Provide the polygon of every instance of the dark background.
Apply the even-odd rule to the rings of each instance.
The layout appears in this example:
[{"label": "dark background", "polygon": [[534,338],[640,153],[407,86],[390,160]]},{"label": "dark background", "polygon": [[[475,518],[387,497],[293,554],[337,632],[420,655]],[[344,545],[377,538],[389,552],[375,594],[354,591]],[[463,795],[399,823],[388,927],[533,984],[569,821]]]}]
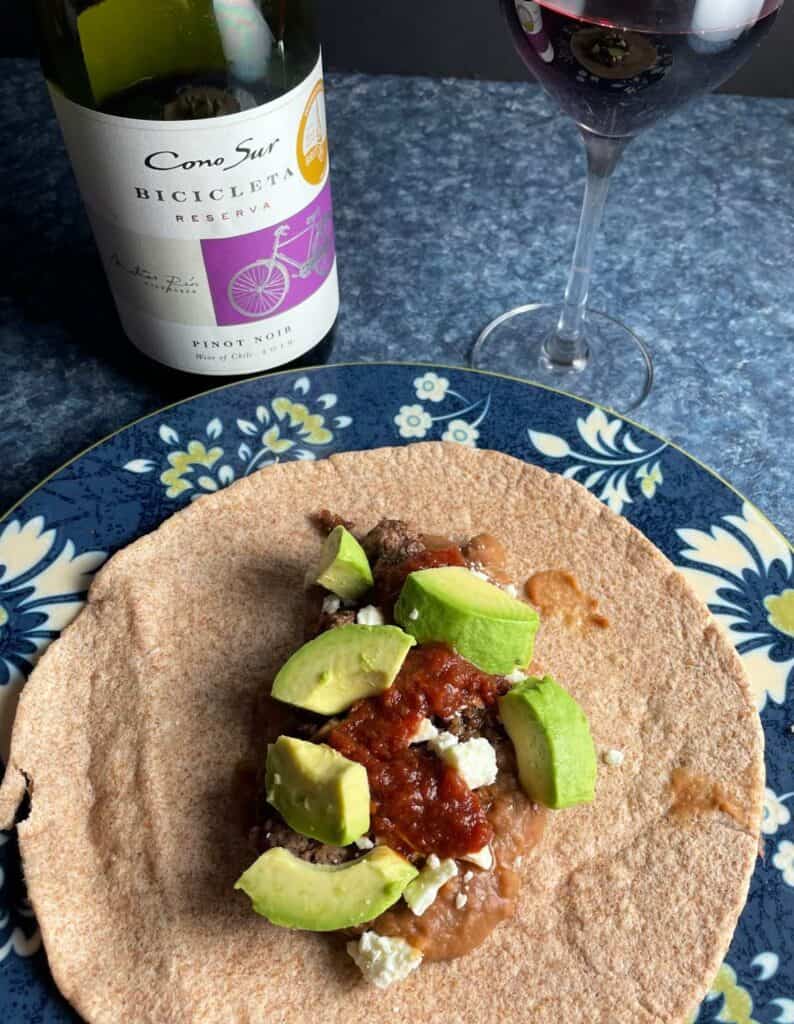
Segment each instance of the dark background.
[{"label": "dark background", "polygon": [[[494,0],[318,0],[326,66],[331,69],[524,81],[528,75],[511,47]],[[785,5],[774,30],[750,61],[724,89],[749,95],[794,97],[794,1]],[[28,0],[0,0],[0,56],[34,55],[35,51]]]}]

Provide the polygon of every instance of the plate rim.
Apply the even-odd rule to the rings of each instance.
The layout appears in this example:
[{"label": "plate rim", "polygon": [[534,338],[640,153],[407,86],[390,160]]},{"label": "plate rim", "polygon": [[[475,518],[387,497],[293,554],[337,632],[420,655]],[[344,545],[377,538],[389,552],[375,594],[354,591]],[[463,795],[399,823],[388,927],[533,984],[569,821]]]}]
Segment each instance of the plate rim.
[{"label": "plate rim", "polygon": [[[621,420],[665,444],[716,480],[732,494],[753,509],[773,535],[779,537],[786,549],[794,552],[794,546],[764,512],[728,481],[704,462],[692,455],[684,448],[629,416],[624,415],[608,406],[585,399],[558,388],[512,375],[447,363],[412,360],[352,360],[348,361],[314,365],[254,375],[234,382],[212,386],[205,390],[168,403],[127,422],[78,451],[30,488],[5,511],[0,512],[0,535],[15,513],[62,472],[75,464],[82,458],[131,428],[201,398],[230,390],[240,385],[274,379],[274,387],[278,387],[278,380],[289,375],[298,379],[303,374],[313,375],[317,370],[355,370],[360,367],[370,366],[374,368],[416,370],[420,371],[435,370],[469,374],[521,384],[541,392],[549,392],[575,401],[581,409],[598,409]],[[730,959],[730,946],[721,960],[720,971],[724,965],[736,967],[736,983],[740,991],[752,992],[755,1003],[757,988],[751,983],[767,979],[755,977],[753,972],[754,960],[747,968],[747,976],[741,973],[736,958],[744,959],[744,953],[737,953]],[[49,496],[45,494],[39,500],[45,503],[58,493],[54,490]],[[694,1012],[699,1015],[704,1004],[699,1003]],[[749,892],[742,910],[743,915],[749,902]],[[362,384],[366,389],[370,386],[365,375]],[[756,866],[750,881],[751,886],[756,878]],[[778,948],[766,943],[765,950]],[[26,995],[30,981],[29,977],[24,990]],[[196,416],[196,412],[188,412],[187,417]],[[735,932],[730,943],[735,941]],[[525,454],[523,458],[533,458]],[[378,380],[377,373],[373,379]],[[541,401],[540,409],[544,408]]]},{"label": "plate rim", "polygon": [[590,408],[596,408],[615,416],[650,435],[684,456],[700,468],[708,473],[753,509],[794,554],[794,544],[760,507],[713,468],[665,436],[607,405],[583,398],[560,388],[513,375],[454,364],[413,360],[349,360],[267,372],[246,377],[240,380],[219,385],[169,403],[127,422],[76,453],[49,473],[0,514],[0,526],[4,524],[17,509],[61,472],[95,449],[127,430],[147,420],[177,407],[212,394],[262,380],[267,380],[290,374],[299,374],[327,369],[331,370],[355,367],[409,367],[448,370],[509,381],[565,397]]}]

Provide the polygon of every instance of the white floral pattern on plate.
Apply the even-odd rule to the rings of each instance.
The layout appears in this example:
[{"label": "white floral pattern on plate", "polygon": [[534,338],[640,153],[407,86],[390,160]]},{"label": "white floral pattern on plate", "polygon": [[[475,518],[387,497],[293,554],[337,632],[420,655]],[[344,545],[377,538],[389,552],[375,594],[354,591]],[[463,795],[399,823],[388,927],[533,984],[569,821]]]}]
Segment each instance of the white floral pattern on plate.
[{"label": "white floral pattern on plate", "polygon": [[[396,367],[369,384],[375,368],[360,367],[321,369],[253,381],[194,399],[119,434],[26,500],[16,514],[19,528],[30,532],[28,549],[37,531],[46,534],[67,502],[82,518],[81,547],[123,544],[139,535],[142,511],[149,530],[183,502],[271,463],[286,459],[322,457],[334,450],[354,450],[411,439],[394,414],[403,399],[420,420],[403,424],[437,440],[460,431],[457,442],[515,449],[512,421],[523,400],[538,410],[529,422],[558,433],[534,434],[546,450],[524,450],[524,458],[582,480],[616,511],[625,511],[690,574],[700,573],[698,587],[729,632],[766,701],[769,776],[779,790],[794,790],[788,750],[791,703],[779,707],[794,668],[794,581],[789,548],[762,516],[740,502],[714,478],[673,449],[596,408],[581,417],[582,404],[513,382],[435,367]],[[767,790],[763,825],[770,854],[757,868],[752,895],[740,923],[736,944],[694,1020],[730,1024],[794,1024],[794,998],[765,999],[764,981],[775,976],[776,993],[791,993],[791,951],[785,924],[790,918],[794,888],[787,879],[794,870],[794,847],[789,808],[791,793]],[[39,946],[24,893],[16,843],[0,833],[0,950],[5,958],[0,971],[0,1017],[12,1005],[11,1019],[19,1024],[53,996],[43,994],[42,968],[23,959]],[[83,594],[70,592],[54,605],[51,586],[38,613],[49,618],[35,623],[9,604],[7,593],[21,597],[0,550],[0,671],[10,672],[4,656],[20,627],[49,634],[31,639],[35,650],[22,652],[24,664],[11,663],[16,682],[0,683],[0,702],[19,685],[36,655],[79,609]],[[31,579],[65,557],[73,573],[85,568],[59,529],[51,549],[30,564]],[[102,502],[105,495],[120,496],[119,510],[106,517]],[[690,509],[698,510],[697,530],[677,531],[681,523],[691,524]],[[357,421],[335,414],[342,399]],[[764,951],[751,960],[756,938],[763,935]],[[768,894],[771,889],[778,909],[770,918]],[[30,582],[22,604],[35,601]],[[13,519],[0,526],[1,539]],[[101,551],[84,553],[101,561]],[[709,520],[702,513],[717,507]]]},{"label": "white floral pattern on plate", "polygon": [[682,572],[728,633],[744,663],[759,712],[769,698],[777,704],[785,702],[787,686],[794,675],[794,564],[791,551],[783,537],[775,532],[757,510],[744,502],[741,515],[726,516],[709,530],[679,529],[676,533],[686,546],[680,553]]},{"label": "white floral pattern on plate", "polygon": [[437,374],[435,372],[429,371],[423,375],[414,379],[413,383],[417,398],[420,400],[430,401],[436,403],[443,401],[449,389],[449,383],[448,379]]},{"label": "white floral pattern on plate", "polygon": [[778,844],[776,852],[772,858],[772,862],[777,869],[781,872],[785,884],[794,888],[794,842],[787,840],[783,840]]},{"label": "white floral pattern on plate", "polygon": [[[314,460],[319,452],[334,441],[334,430],[343,430],[351,425],[352,417],[335,414],[328,423],[324,414],[335,407],[338,401],[337,394],[325,393],[318,396],[313,411],[308,405],[309,400],[299,401],[287,396],[279,396],[257,406],[251,419],[236,418],[238,438],[231,443],[236,449],[231,455],[221,442],[225,429],[220,417],[213,417],[204,428],[205,439],[192,438],[183,443],[178,432],[168,424],[161,424],[158,431],[160,440],[169,450],[165,460],[169,465],[160,474],[160,482],[166,487],[166,498],[176,499],[190,491],[190,500],[215,491],[256,470],[283,460]],[[162,467],[162,459],[136,458],[126,463],[123,468],[134,474],[148,474]],[[305,398],[311,389],[310,378],[303,376],[294,381],[293,391]]]},{"label": "white floral pattern on plate", "polygon": [[101,551],[76,552],[73,541],[59,537],[59,530],[47,528],[43,517],[37,516],[25,522],[13,518],[0,531],[0,759],[7,760],[11,724],[23,682],[43,650],[74,617],[80,609],[92,575],[107,556]]},{"label": "white floral pattern on plate", "polygon": [[400,436],[408,439],[425,437],[428,431],[432,427],[433,419],[421,404],[401,406],[399,414],[393,419],[399,430]]},{"label": "white floral pattern on plate", "polygon": [[[29,957],[35,954],[41,946],[41,936],[28,900],[23,896],[15,896],[5,891],[8,887],[8,880],[1,864],[0,867],[0,963],[13,953],[20,957]],[[10,835],[6,832],[0,831],[0,851],[11,841]]]},{"label": "white floral pattern on plate", "polygon": [[460,419],[455,419],[450,421],[446,429],[442,435],[442,440],[454,442],[472,447],[476,447],[476,443],[480,436],[475,424],[471,424],[464,420]]},{"label": "white floral pattern on plate", "polygon": [[765,835],[775,835],[780,828],[788,824],[791,819],[791,813],[785,805],[786,800],[794,796],[794,792],[787,793],[780,796],[776,795],[773,790],[767,787],[765,791],[765,796],[762,814],[761,832]]},{"label": "white floral pattern on plate", "polygon": [[[753,1000],[747,988],[740,984],[735,969],[726,961],[721,966],[700,1008],[687,1018],[687,1024],[698,1022],[713,1021],[723,1024],[761,1024],[753,1015],[755,1011]],[[756,982],[767,982],[776,976],[781,961],[777,953],[766,951],[755,956],[750,965],[757,970]],[[780,1024],[794,1024],[794,1000],[777,998],[770,1001],[768,1005],[778,1016],[771,1018],[764,1014],[764,1019]]]},{"label": "white floral pattern on plate", "polygon": [[[599,408],[594,408],[586,417],[579,417],[576,422],[580,439],[590,448],[590,453],[575,450],[562,436],[529,429],[528,436],[537,451],[551,459],[572,459],[574,464],[563,470],[562,476],[576,479],[586,487],[594,491],[616,513],[621,514],[625,505],[633,503],[631,487],[633,481],[638,482],[641,494],[647,499],[653,499],[664,480],[659,456],[668,446],[666,442],[650,450],[634,442],[628,423],[620,419],[611,419]],[[587,476],[579,477],[588,471]]]},{"label": "white floral pattern on plate", "polygon": [[457,408],[434,415],[421,404],[402,405],[393,421],[398,429],[399,436],[406,439],[422,439],[433,434],[434,425],[444,424],[441,440],[476,447],[480,436],[479,427],[488,414],[491,400],[490,395],[471,403],[460,393],[450,388],[449,379],[430,371],[413,380],[413,386],[417,398],[439,404],[450,398],[457,400]]}]

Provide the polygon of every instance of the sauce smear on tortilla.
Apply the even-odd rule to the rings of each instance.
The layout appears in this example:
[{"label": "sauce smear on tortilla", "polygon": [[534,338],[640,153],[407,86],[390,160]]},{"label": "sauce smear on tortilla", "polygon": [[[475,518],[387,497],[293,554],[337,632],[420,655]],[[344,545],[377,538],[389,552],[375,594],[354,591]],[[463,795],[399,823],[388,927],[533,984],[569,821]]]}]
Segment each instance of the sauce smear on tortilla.
[{"label": "sauce smear on tortilla", "polygon": [[719,811],[728,815],[744,828],[750,828],[746,813],[729,795],[722,784],[707,777],[695,774],[683,768],[675,768],[671,775],[671,786],[673,797],[671,812],[676,818],[684,819],[698,813]]},{"label": "sauce smear on tortilla", "polygon": [[598,612],[598,601],[584,592],[575,576],[570,572],[562,570],[545,570],[536,573],[527,580],[524,587],[526,595],[534,606],[544,615],[560,614],[568,625],[591,625],[601,629],[609,626],[608,618]]},{"label": "sauce smear on tortilla", "polygon": [[514,751],[507,737],[497,740],[493,735],[489,737],[496,747],[499,770],[497,781],[491,786],[478,790],[493,832],[492,848],[495,864],[490,871],[471,866],[467,871],[466,861],[459,862],[459,873],[442,888],[431,906],[419,918],[404,904],[397,904],[371,925],[381,934],[402,938],[422,951],[427,960],[447,960],[464,955],[479,946],[499,923],[514,916],[523,871],[531,870],[531,854],[542,838],[547,812],[530,801],[522,791],[516,775]]},{"label": "sauce smear on tortilla", "polygon": [[463,553],[469,565],[473,567],[482,567],[495,583],[506,584],[512,582],[506,570],[507,562],[507,552],[499,539],[489,533],[481,533],[471,538],[463,547]]},{"label": "sauce smear on tortilla", "polygon": [[449,721],[462,708],[491,707],[509,686],[502,678],[486,674],[442,644],[431,644],[410,651],[393,685],[380,695],[360,701],[351,710],[345,720],[330,730],[325,741],[349,758],[363,764],[367,769],[373,805],[372,823],[375,834],[403,854],[434,853],[441,857],[458,857],[481,849],[491,841],[493,833],[478,795],[470,790],[458,773],[421,745],[410,746],[410,741],[423,717],[436,716]]}]

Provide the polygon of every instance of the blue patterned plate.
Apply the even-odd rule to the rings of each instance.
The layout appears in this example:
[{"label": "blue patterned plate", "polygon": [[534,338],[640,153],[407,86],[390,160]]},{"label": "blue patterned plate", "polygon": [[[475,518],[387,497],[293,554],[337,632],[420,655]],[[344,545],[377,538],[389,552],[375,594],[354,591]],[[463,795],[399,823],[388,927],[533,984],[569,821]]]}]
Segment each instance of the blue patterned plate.
[{"label": "blue patterned plate", "polygon": [[[794,683],[794,561],[790,546],[759,512],[726,484],[669,443],[633,424],[573,397],[507,378],[457,369],[399,364],[340,366],[277,374],[217,390],[151,415],[91,448],[39,486],[0,522],[0,757],[6,757],[12,707],[37,656],[81,608],[91,576],[110,554],[149,531],[193,499],[279,461],[322,458],[331,453],[434,439],[498,450],[580,481],[617,513],[627,516],[682,570],[731,637],[747,668],[766,731],[768,784],[763,823],[766,851],[755,872],[748,902],[729,953],[695,1021],[729,1024],[794,1023],[794,829],[788,804],[794,797],[794,697],[786,698]],[[34,917],[25,898],[15,834],[0,832],[0,1019],[7,1024],[77,1020],[51,981]]]}]

